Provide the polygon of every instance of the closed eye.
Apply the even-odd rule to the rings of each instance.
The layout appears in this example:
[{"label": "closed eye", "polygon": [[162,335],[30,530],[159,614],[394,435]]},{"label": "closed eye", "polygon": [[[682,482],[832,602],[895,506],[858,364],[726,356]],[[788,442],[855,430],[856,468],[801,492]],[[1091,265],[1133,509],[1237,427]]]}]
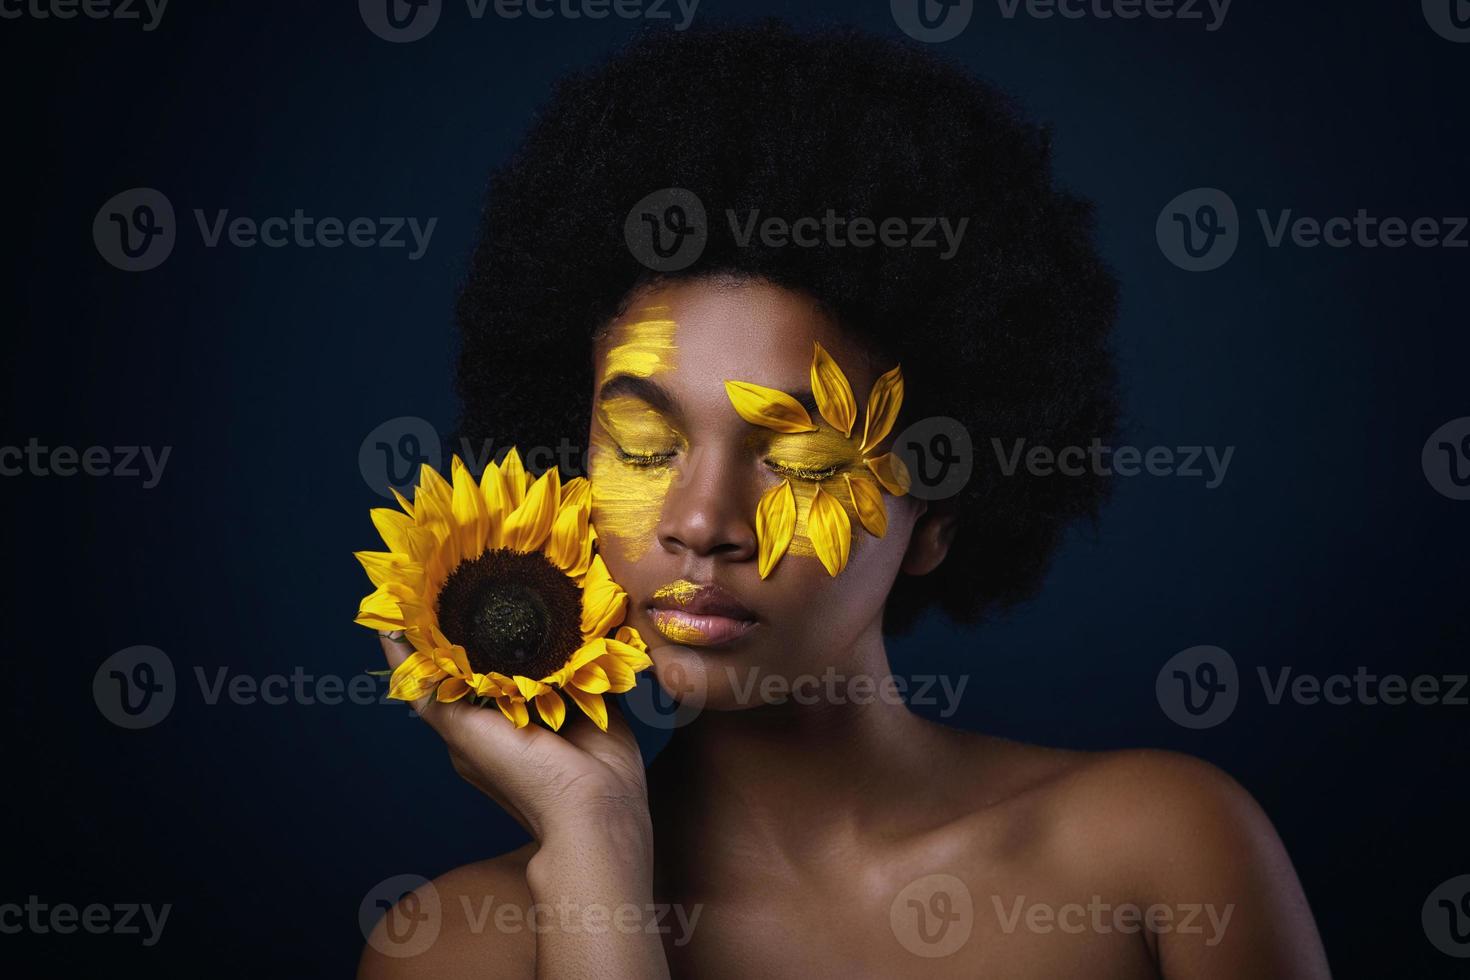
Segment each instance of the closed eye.
[{"label": "closed eye", "polygon": [[844,466],[839,463],[835,463],[826,467],[816,468],[797,466],[780,463],[774,460],[766,459],[765,463],[774,472],[782,476],[797,479],[819,482],[829,479],[839,473]]},{"label": "closed eye", "polygon": [[630,465],[638,467],[651,467],[664,464],[677,455],[676,451],[651,452],[645,453],[628,451],[619,446],[614,448],[616,455],[619,460]]}]

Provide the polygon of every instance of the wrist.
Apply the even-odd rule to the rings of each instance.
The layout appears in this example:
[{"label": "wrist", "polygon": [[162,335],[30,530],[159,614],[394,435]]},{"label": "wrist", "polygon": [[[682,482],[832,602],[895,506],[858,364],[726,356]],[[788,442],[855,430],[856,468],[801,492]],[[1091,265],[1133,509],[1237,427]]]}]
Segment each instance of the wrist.
[{"label": "wrist", "polygon": [[653,859],[653,837],[650,819],[646,811],[613,811],[584,815],[548,826],[540,837],[538,849],[527,864],[527,880],[534,893],[540,885],[559,889],[567,880],[594,876],[622,888],[632,887],[644,890],[650,888]]}]

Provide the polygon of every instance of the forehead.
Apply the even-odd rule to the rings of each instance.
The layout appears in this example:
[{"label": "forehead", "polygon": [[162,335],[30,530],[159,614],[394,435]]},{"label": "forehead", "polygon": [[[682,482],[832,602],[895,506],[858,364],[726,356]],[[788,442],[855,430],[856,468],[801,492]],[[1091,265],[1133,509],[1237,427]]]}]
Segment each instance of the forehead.
[{"label": "forehead", "polygon": [[682,403],[693,407],[703,403],[728,409],[723,383],[726,379],[748,381],[788,391],[809,389],[813,344],[818,341],[839,362],[861,398],[874,377],[866,354],[810,296],[761,281],[703,279],[668,284],[642,290],[633,296],[625,313],[612,323],[596,344],[596,383],[622,371],[651,378]]}]

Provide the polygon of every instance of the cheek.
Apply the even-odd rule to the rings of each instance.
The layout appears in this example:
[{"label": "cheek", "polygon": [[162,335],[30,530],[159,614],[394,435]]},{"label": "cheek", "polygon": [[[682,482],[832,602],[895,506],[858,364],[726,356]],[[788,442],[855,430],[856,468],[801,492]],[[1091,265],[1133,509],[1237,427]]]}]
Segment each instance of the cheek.
[{"label": "cheek", "polygon": [[674,471],[669,468],[638,469],[627,465],[616,458],[606,437],[596,434],[592,438],[589,472],[592,495],[592,521],[598,536],[599,544],[611,571],[619,571],[613,566],[636,562],[644,557],[654,540],[664,501],[672,485]]}]

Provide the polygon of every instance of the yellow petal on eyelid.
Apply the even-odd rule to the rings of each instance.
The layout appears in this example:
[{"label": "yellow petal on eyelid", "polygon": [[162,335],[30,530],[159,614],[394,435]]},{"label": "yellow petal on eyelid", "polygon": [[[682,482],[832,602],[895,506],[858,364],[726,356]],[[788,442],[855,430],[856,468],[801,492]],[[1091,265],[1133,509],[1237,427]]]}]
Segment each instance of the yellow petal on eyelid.
[{"label": "yellow petal on eyelid", "polygon": [[836,498],[822,490],[819,485],[813,495],[808,522],[808,532],[818,557],[831,576],[835,576],[842,571],[848,560],[851,538],[851,522],[845,510]]},{"label": "yellow petal on eyelid", "polygon": [[901,496],[907,493],[911,485],[911,479],[906,465],[897,454],[890,452],[882,456],[865,460],[867,467],[890,494]]},{"label": "yellow petal on eyelid", "polygon": [[886,534],[887,519],[886,510],[879,487],[873,481],[860,477],[854,480],[850,475],[844,474],[848,489],[856,511],[863,526],[873,535],[880,538]]},{"label": "yellow petal on eyelid", "polygon": [[867,400],[864,435],[859,451],[865,454],[882,442],[886,438],[898,416],[904,394],[904,385],[900,367],[896,366],[876,380]]},{"label": "yellow petal on eyelid", "polygon": [[796,505],[790,481],[785,479],[781,484],[771,488],[764,493],[757,507],[756,528],[758,543],[758,571],[761,579],[765,579],[786,551],[793,537],[796,519]]},{"label": "yellow petal on eyelid", "polygon": [[782,391],[747,382],[726,380],[724,384],[728,396],[737,413],[747,422],[780,432],[790,433],[816,431],[816,427],[812,422],[805,408],[790,395]]},{"label": "yellow petal on eyelid", "polygon": [[814,352],[810,372],[811,387],[822,417],[845,437],[850,436],[857,414],[855,399],[849,381],[836,362],[820,344],[814,342]]}]

